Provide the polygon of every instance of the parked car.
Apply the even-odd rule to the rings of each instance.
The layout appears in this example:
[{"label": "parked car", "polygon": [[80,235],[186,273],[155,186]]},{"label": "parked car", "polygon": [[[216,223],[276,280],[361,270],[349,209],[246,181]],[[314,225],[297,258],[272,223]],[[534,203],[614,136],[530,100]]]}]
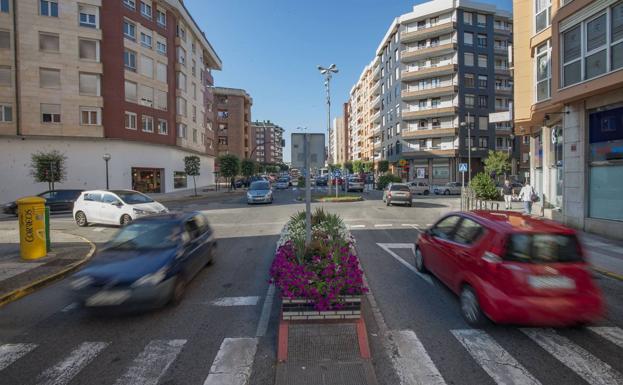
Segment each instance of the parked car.
[{"label": "parked car", "polygon": [[269,182],[263,180],[252,182],[247,193],[247,204],[262,203],[273,203],[273,196],[271,188]]},{"label": "parked car", "polygon": [[462,186],[460,182],[449,182],[444,185],[438,186],[434,186],[433,193],[439,195],[460,195],[461,193],[461,186]]},{"label": "parked car", "polygon": [[348,191],[346,192],[354,191],[358,191],[363,192],[364,190],[364,180],[361,178],[357,176],[351,176],[346,179],[346,183],[343,186],[343,190]]},{"label": "parked car", "polygon": [[336,185],[341,186],[344,182],[342,177],[338,176],[336,177],[330,177],[328,181],[328,184],[333,185],[331,186]]},{"label": "parked car", "polygon": [[[75,201],[83,190],[71,189],[62,189],[58,190],[46,191],[36,195],[39,197],[46,199],[45,205],[50,208],[50,213],[65,212],[71,212]],[[3,205],[2,209],[5,214],[17,215],[17,204],[15,201]]]},{"label": "parked car", "polygon": [[288,189],[289,185],[289,181],[288,180],[284,178],[279,178],[275,184],[275,188],[278,189]]},{"label": "parked car", "polygon": [[235,187],[237,188],[241,188],[247,185],[247,180],[245,179],[239,179],[235,180]]},{"label": "parked car", "polygon": [[429,185],[425,182],[415,182],[415,181],[409,183],[409,187],[412,193],[412,194],[416,194],[429,195],[430,193],[430,189]]},{"label": "parked car", "polygon": [[412,206],[412,195],[408,185],[404,183],[390,183],[385,189],[383,193],[383,201],[387,206],[391,206],[393,204],[404,204],[410,207]]},{"label": "parked car", "polygon": [[320,176],[316,178],[315,183],[316,186],[327,186],[328,184],[328,180],[327,176]]},{"label": "parked car", "polygon": [[128,225],[121,228],[111,240],[98,250],[86,267],[72,277],[70,285],[77,303],[88,308],[120,308],[155,307],[164,305],[169,302],[178,303],[182,299],[186,286],[203,267],[213,261],[217,244],[205,214],[195,213],[169,213],[140,218]]},{"label": "parked car", "polygon": [[473,211],[454,213],[445,216],[418,238],[416,249],[416,268],[421,272],[430,271],[460,297],[460,305],[463,316],[470,325],[481,326],[489,321],[500,323],[558,326],[589,323],[599,319],[604,313],[604,303],[599,289],[593,281],[590,269],[575,231],[552,221],[538,219],[512,212]]},{"label": "parked car", "polygon": [[82,192],[74,204],[73,211],[73,216],[77,224],[82,227],[86,226],[90,223],[94,223],[116,225],[126,225],[137,218],[162,213],[167,213],[168,209],[148,196],[139,192],[131,190],[92,190]]}]

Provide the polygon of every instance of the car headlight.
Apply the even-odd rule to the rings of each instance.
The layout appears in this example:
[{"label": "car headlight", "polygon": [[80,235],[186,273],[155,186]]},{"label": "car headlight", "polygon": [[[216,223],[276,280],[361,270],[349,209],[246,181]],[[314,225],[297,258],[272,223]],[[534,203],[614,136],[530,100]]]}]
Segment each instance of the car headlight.
[{"label": "car headlight", "polygon": [[154,286],[158,284],[163,281],[166,276],[167,271],[167,267],[164,267],[157,271],[157,272],[145,275],[134,282],[134,283],[130,286],[134,288],[142,286]]},{"label": "car headlight", "polygon": [[133,208],[133,211],[134,213],[140,215],[147,214],[150,212],[141,209]]},{"label": "car headlight", "polygon": [[94,279],[92,277],[88,276],[83,276],[75,279],[70,283],[71,288],[75,290],[79,290],[88,286],[92,283],[93,283]]},{"label": "car headlight", "polygon": [[248,199],[252,199],[253,198],[252,194],[248,193],[247,192],[247,197]]}]

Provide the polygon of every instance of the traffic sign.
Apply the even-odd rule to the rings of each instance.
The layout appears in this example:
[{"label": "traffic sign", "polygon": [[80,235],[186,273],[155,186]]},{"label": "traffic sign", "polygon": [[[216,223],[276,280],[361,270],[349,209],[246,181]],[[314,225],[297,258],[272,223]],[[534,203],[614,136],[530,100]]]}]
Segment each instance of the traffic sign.
[{"label": "traffic sign", "polygon": [[467,163],[459,163],[459,172],[463,173],[468,171],[468,167]]}]

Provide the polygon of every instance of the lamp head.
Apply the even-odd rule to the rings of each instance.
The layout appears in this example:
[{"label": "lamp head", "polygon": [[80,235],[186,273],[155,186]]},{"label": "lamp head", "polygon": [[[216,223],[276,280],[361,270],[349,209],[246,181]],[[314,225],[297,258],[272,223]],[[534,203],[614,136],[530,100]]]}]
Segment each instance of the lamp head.
[{"label": "lamp head", "polygon": [[111,154],[107,153],[106,152],[103,156],[103,158],[105,161],[109,161],[111,158]]}]

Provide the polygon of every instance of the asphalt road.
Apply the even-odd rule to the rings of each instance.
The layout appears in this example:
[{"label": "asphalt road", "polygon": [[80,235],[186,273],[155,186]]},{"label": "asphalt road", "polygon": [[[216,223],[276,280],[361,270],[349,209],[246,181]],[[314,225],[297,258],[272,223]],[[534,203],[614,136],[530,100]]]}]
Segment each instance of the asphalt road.
[{"label": "asphalt road", "polygon": [[[210,384],[211,366],[228,360],[226,343],[249,342],[258,347],[252,358],[250,384],[268,385],[274,382],[278,301],[270,302],[268,272],[279,231],[290,216],[305,207],[295,199],[299,191],[276,191],[274,204],[250,206],[239,196],[217,201],[203,200],[169,203],[170,209],[205,210],[216,232],[219,244],[216,263],[202,271],[189,285],[181,305],[143,314],[120,316],[93,315],[75,308],[68,292],[67,279],[0,309],[0,384]],[[419,233],[444,213],[458,208],[458,199],[445,197],[417,197],[412,208],[384,207],[378,193],[371,193],[363,202],[315,205],[339,213],[352,229],[371,290],[371,298],[380,311],[374,319],[369,308],[366,315],[368,322],[379,321],[382,325],[369,325],[375,368],[380,384],[395,384],[409,374],[409,368],[420,367],[420,373],[432,373],[424,383],[447,384],[487,384],[504,383],[531,384],[615,384],[608,381],[623,372],[623,342],[613,343],[586,329],[568,329],[555,331],[568,339],[551,354],[516,327],[491,326],[475,337],[460,316],[457,298],[436,279],[413,273],[413,252],[407,247],[415,242]],[[623,284],[608,278],[597,277],[609,304],[609,314],[601,326],[623,327]],[[117,229],[98,225],[79,229],[69,216],[53,216],[52,227],[81,235],[97,243],[105,242]],[[502,354],[506,366],[500,367],[474,357],[454,334],[464,337],[465,344]],[[519,362],[524,377],[511,377],[514,381],[501,381],[499,375],[508,367],[517,368]],[[571,369],[569,365],[582,373],[588,381]],[[602,382],[594,381],[595,373],[602,377]],[[470,341],[477,341],[481,345],[469,345]],[[559,360],[570,357],[565,365]],[[620,334],[621,329],[608,329]],[[525,382],[526,377],[538,382]]]}]

